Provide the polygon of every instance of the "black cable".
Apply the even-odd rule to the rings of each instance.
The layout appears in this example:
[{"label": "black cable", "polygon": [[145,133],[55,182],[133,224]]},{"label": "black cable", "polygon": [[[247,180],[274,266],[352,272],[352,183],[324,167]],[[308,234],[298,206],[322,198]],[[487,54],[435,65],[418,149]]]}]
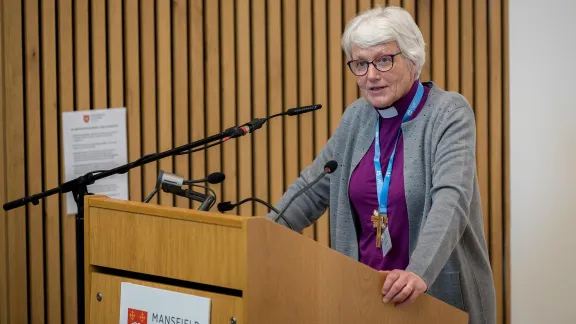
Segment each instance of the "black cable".
[{"label": "black cable", "polygon": [[278,210],[268,203],[258,198],[254,197],[249,197],[233,205],[236,207],[246,202],[251,200],[256,201],[266,206],[278,214],[280,213]]}]

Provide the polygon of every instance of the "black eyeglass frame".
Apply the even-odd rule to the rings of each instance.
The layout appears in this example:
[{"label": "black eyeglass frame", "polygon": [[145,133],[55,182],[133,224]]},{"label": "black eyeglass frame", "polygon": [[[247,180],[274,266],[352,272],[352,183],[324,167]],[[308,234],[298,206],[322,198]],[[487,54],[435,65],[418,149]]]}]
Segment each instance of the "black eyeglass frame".
[{"label": "black eyeglass frame", "polygon": [[[391,54],[381,55],[377,57],[373,60],[369,62],[370,61],[362,60],[351,60],[346,63],[348,66],[351,72],[356,76],[362,76],[368,73],[369,67],[371,63],[375,68],[377,70],[381,72],[385,72],[389,71],[393,68],[395,61],[395,57],[403,53],[399,52],[395,54]],[[392,62],[392,63],[389,69],[385,70],[381,70],[377,68],[375,64],[373,62],[379,59],[383,58],[384,57],[390,57]],[[354,73],[353,68],[352,70],[351,64],[355,62],[362,62],[362,61],[367,63],[368,65],[365,72],[362,74],[358,74]]]}]

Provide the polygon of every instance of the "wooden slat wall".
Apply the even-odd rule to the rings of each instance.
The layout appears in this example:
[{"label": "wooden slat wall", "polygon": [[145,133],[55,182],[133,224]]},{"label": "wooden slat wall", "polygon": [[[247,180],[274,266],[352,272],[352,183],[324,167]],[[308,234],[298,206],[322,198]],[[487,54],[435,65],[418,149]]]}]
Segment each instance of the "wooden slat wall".
[{"label": "wooden slat wall", "polygon": [[[129,172],[130,200],[142,201],[153,189],[159,169],[198,179],[218,170],[227,174],[224,184],[212,186],[221,201],[237,201],[252,196],[274,203],[303,168],[310,163],[338,126],[343,110],[360,95],[354,78],[346,67],[339,40],[349,18],[377,4],[402,6],[416,18],[427,44],[426,62],[420,80],[431,81],[448,90],[462,92],[474,108],[477,121],[478,173],[485,217],[485,225],[497,290],[499,324],[509,321],[508,249],[507,150],[507,0],[294,0],[0,0],[0,203],[52,188],[64,180],[62,147],[61,114],[67,111],[127,107],[128,151],[129,161],[218,133],[224,129],[300,105],[319,103],[325,107],[313,114],[272,120],[253,134],[192,155],[169,158]],[[76,323],[75,234],[74,216],[66,214],[64,197],[50,197],[38,205],[0,213],[0,323]],[[303,234],[329,246],[329,222],[326,214]],[[161,194],[151,200],[155,203],[196,208],[199,204]],[[259,204],[246,203],[234,212],[244,215],[265,214],[268,208]]]}]

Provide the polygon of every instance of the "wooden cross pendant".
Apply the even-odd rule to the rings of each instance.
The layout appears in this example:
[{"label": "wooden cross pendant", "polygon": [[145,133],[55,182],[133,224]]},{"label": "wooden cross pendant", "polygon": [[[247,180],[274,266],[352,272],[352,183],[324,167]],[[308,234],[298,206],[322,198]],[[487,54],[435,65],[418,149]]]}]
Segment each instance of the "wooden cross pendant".
[{"label": "wooden cross pendant", "polygon": [[381,243],[382,227],[382,222],[383,220],[379,214],[377,210],[374,210],[371,220],[373,224],[373,228],[377,229],[376,230],[376,247],[379,248],[381,247]]},{"label": "wooden cross pendant", "polygon": [[376,230],[376,246],[377,248],[381,248],[381,246],[382,230],[386,228],[388,224],[388,218],[386,214],[379,214],[378,210],[374,210],[371,220],[373,224],[373,228],[377,229]]}]

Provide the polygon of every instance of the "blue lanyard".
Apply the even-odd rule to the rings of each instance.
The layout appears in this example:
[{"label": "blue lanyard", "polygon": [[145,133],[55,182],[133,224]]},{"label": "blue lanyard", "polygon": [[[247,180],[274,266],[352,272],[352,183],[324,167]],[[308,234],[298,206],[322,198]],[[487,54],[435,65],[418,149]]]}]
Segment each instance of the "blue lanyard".
[{"label": "blue lanyard", "polygon": [[[377,190],[379,205],[379,214],[387,214],[388,200],[388,196],[392,170],[396,149],[396,148],[401,131],[401,126],[398,133],[392,154],[391,154],[384,178],[382,178],[382,170],[380,160],[379,130],[379,121],[380,117],[378,116],[375,133],[375,147],[374,164],[376,176]],[[417,91],[408,108],[403,118],[402,123],[407,122],[418,106],[422,98],[424,90],[423,85],[419,82]]]}]

